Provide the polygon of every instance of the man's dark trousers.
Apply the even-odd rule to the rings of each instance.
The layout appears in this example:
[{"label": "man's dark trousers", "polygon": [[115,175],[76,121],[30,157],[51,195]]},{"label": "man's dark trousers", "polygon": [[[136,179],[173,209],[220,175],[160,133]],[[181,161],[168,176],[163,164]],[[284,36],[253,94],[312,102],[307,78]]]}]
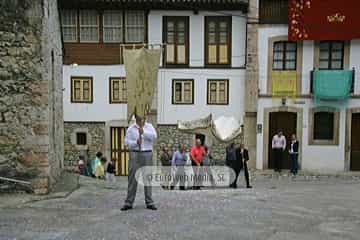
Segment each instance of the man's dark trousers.
[{"label": "man's dark trousers", "polygon": [[[235,172],[235,178],[234,182],[230,184],[230,187],[236,188],[237,186],[237,180],[242,168],[233,168],[233,169]],[[248,170],[247,163],[246,161],[243,162],[244,166],[244,174],[247,188],[249,185],[250,187],[249,178],[249,174]]]},{"label": "man's dark trousers", "polygon": [[277,148],[273,149],[274,166],[274,170],[280,172],[281,170],[282,164],[282,160],[283,150],[280,148]]},{"label": "man's dark trousers", "polygon": [[294,153],[290,154],[291,167],[291,171],[293,174],[297,174],[298,169],[298,165],[297,163],[298,159],[298,155],[297,153]]}]

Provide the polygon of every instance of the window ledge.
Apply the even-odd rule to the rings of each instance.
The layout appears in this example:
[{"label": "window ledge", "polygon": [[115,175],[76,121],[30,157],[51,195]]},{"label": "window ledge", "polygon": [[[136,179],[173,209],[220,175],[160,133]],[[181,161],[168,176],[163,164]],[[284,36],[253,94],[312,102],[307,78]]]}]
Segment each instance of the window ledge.
[{"label": "window ledge", "polygon": [[172,105],[194,105],[194,103],[172,103]]},{"label": "window ledge", "polygon": [[76,144],[75,146],[76,150],[81,151],[88,150],[89,149],[88,145],[78,145]]},{"label": "window ledge", "polygon": [[310,147],[311,145],[316,146],[338,146],[338,140],[337,142],[334,138],[334,140],[316,140],[310,139],[309,142]]}]

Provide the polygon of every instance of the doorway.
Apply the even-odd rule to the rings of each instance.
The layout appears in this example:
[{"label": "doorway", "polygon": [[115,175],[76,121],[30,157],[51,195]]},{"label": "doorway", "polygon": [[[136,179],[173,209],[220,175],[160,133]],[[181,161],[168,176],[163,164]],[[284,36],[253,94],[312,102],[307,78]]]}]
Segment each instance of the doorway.
[{"label": "doorway", "polygon": [[201,134],[195,134],[195,139],[200,139],[202,147],[203,146],[204,146],[206,138],[205,135]]},{"label": "doorway", "polygon": [[127,176],[128,174],[128,162],[129,156],[127,148],[126,150],[125,140],[126,128],[124,127],[112,127],[110,128],[111,138],[111,160],[112,162],[115,166],[116,175]]},{"label": "doorway", "polygon": [[351,144],[350,163],[350,171],[360,171],[360,113],[354,113],[352,114],[351,125]]},{"label": "doorway", "polygon": [[268,168],[273,170],[274,166],[274,161],[272,151],[272,137],[279,131],[277,130],[282,130],[287,142],[286,143],[286,149],[283,153],[283,159],[281,167],[283,169],[290,169],[290,163],[288,149],[290,142],[291,134],[297,133],[297,113],[289,112],[270,112],[269,115],[269,131],[268,148],[269,146],[268,153]]}]

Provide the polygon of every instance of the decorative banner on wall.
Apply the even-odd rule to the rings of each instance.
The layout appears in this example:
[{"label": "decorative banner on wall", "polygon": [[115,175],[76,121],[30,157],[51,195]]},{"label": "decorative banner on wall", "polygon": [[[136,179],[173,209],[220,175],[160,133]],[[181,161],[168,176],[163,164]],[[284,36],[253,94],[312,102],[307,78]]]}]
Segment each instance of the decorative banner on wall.
[{"label": "decorative banner on wall", "polygon": [[273,71],[271,72],[272,84],[272,95],[274,98],[278,98],[289,97],[294,99],[296,98],[297,88],[297,72],[295,71]]},{"label": "decorative banner on wall", "polygon": [[325,106],[338,107],[344,105],[350,96],[350,91],[352,83],[353,71],[351,70],[315,70],[313,74],[313,87],[314,101],[314,105],[319,106]]},{"label": "decorative banner on wall", "polygon": [[289,0],[288,11],[288,20],[289,24],[288,31],[289,40],[348,40],[360,38],[360,19],[359,14],[360,4],[360,0],[348,0],[344,1],[334,0]]},{"label": "decorative banner on wall", "polygon": [[144,48],[140,49],[130,49],[132,50],[124,49],[124,61],[126,74],[127,88],[127,115],[129,122],[133,114],[136,114],[142,117],[149,112],[152,102],[157,81],[157,75],[160,62],[161,49],[147,49]]}]

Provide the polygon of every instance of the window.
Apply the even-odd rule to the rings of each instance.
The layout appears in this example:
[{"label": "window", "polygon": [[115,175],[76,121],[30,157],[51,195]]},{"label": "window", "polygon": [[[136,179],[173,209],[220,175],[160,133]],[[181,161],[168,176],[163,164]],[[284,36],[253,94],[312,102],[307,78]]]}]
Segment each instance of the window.
[{"label": "window", "polygon": [[104,11],[103,16],[103,41],[106,42],[122,42],[123,38],[123,16],[122,11],[114,11],[110,10],[108,11]]},{"label": "window", "polygon": [[260,0],[259,15],[259,19],[260,23],[265,24],[287,24],[288,22],[288,0]]},{"label": "window", "polygon": [[205,49],[206,57],[206,65],[231,65],[231,17],[205,17],[205,29],[206,33],[205,40],[206,51]]},{"label": "window", "polygon": [[297,44],[296,42],[282,41],[278,41],[280,42],[275,42],[273,48],[273,70],[296,70],[296,62]]},{"label": "window", "polygon": [[[61,10],[61,19],[62,31],[64,42],[89,42],[119,43],[142,43],[146,41],[146,17],[144,11],[133,11],[111,10],[97,11],[99,10],[77,10]],[[103,31],[100,37],[100,29]],[[101,16],[102,21],[99,20]]]},{"label": "window", "polygon": [[145,41],[145,16],[143,11],[128,11],[126,12],[125,13],[125,41],[128,42],[132,42],[136,43],[140,42],[140,43]]},{"label": "window", "polygon": [[313,136],[314,140],[332,140],[334,136],[333,130],[334,126],[334,113],[328,112],[318,112],[314,114],[314,134]]},{"label": "window", "polygon": [[319,48],[320,50],[319,68],[322,69],[343,69],[344,63],[344,42],[340,41],[322,41]]},{"label": "window", "polygon": [[124,78],[110,78],[110,103],[126,103],[127,101],[127,96],[126,79]]},{"label": "window", "polygon": [[335,110],[336,109],[321,107],[319,107],[314,109],[310,109],[309,116],[309,145],[338,145],[339,139],[339,122],[340,116],[339,111]]},{"label": "window", "polygon": [[173,90],[172,103],[175,104],[193,104],[194,102],[194,98],[193,93],[194,89],[193,80],[173,80]]},{"label": "window", "polygon": [[207,103],[210,104],[228,104],[229,80],[208,80],[207,89]]},{"label": "window", "polygon": [[71,82],[72,88],[71,86],[72,91],[71,96],[71,102],[78,103],[91,103],[93,100],[93,94],[92,90],[93,80],[91,77],[73,77],[71,78]]},{"label": "window", "polygon": [[76,144],[79,145],[86,145],[87,143],[87,134],[83,132],[77,132],[76,135]]},{"label": "window", "polygon": [[169,65],[174,64],[178,64],[183,65],[188,64],[188,48],[189,50],[188,41],[188,17],[164,17],[164,30],[165,28],[164,37],[164,41],[166,44],[166,58],[165,56],[166,61],[165,63]]},{"label": "window", "polygon": [[77,40],[77,11],[75,10],[63,10],[61,13],[61,23],[62,27],[63,41],[66,42],[76,42]]},{"label": "window", "polygon": [[93,10],[80,10],[80,17],[79,15],[80,23],[80,42],[98,42],[99,40],[99,16],[97,11]]}]

